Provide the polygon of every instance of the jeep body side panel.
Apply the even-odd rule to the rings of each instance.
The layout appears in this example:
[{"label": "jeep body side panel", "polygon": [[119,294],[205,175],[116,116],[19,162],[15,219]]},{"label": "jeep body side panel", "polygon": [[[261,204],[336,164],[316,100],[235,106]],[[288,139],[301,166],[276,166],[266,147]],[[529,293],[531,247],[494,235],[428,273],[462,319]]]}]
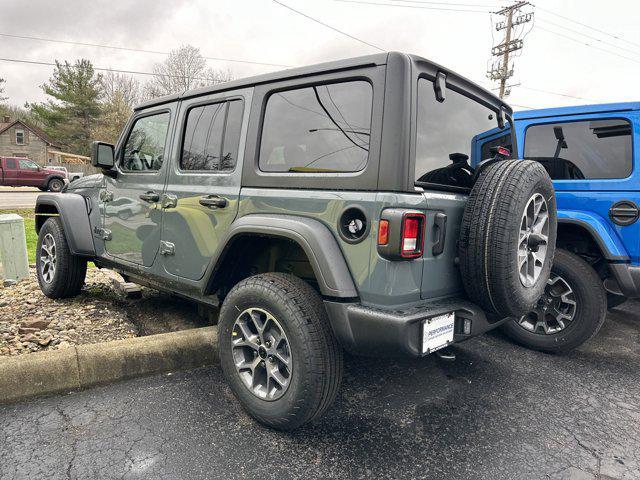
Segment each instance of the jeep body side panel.
[{"label": "jeep body side panel", "polygon": [[38,196],[35,210],[36,214],[42,212],[45,205],[55,207],[62,221],[65,234],[69,243],[70,250],[74,254],[84,256],[95,256],[95,251],[87,204],[85,198],[81,195],[70,193],[62,193],[58,194],[42,194]]},{"label": "jeep body side panel", "polygon": [[[604,257],[610,261],[629,261],[629,256],[617,233],[599,213],[592,210],[572,210],[571,207],[577,207],[584,204],[585,199],[580,196],[572,196],[571,201],[563,204],[567,208],[559,209],[557,212],[559,224],[574,224],[582,227],[589,231],[603,253]],[[557,195],[558,202],[566,200],[566,196],[559,192]]]},{"label": "jeep body side panel", "polygon": [[342,298],[356,298],[358,294],[345,260],[335,239],[329,229],[318,220],[311,218],[286,214],[266,214],[260,213],[241,216],[230,227],[220,243],[220,247],[212,259],[211,272],[214,276],[216,266],[220,265],[226,251],[232,246],[234,241],[245,235],[269,236],[289,239],[300,245],[310,262],[317,280],[321,293],[326,296]]}]

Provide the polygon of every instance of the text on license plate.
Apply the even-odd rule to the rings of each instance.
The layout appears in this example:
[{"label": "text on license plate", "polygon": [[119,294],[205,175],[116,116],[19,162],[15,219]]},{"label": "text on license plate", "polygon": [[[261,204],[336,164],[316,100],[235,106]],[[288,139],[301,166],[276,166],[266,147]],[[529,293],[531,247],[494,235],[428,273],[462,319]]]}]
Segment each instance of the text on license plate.
[{"label": "text on license plate", "polygon": [[442,348],[453,341],[454,335],[454,323],[455,317],[454,313],[447,313],[445,314],[439,315],[423,321],[423,342],[422,349],[423,353],[430,353]]}]

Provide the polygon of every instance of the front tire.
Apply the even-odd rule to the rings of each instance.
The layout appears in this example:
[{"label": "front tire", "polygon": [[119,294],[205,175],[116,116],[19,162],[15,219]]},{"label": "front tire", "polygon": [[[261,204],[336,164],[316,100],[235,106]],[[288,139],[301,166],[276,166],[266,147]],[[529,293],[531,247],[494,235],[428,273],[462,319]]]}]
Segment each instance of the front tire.
[{"label": "front tire", "polygon": [[71,254],[61,221],[59,217],[53,217],[46,220],[39,233],[36,252],[36,267],[39,285],[45,296],[54,299],[73,297],[79,293],[85,281],[87,262],[85,258]]},{"label": "front tire", "polygon": [[48,186],[48,190],[51,192],[55,193],[59,192],[63,189],[64,185],[64,182],[60,179],[56,178],[49,180]]},{"label": "front tire", "polygon": [[342,352],[332,331],[321,298],[306,282],[292,275],[280,273],[267,273],[250,277],[237,284],[226,297],[220,312],[218,343],[222,369],[232,391],[246,411],[260,423],[281,430],[292,430],[321,416],[335,400],[342,376],[343,364]]},{"label": "front tire", "polygon": [[585,261],[575,254],[559,249],[556,253],[549,281],[546,289],[535,310],[518,319],[511,320],[502,327],[506,334],[518,343],[532,349],[555,353],[566,353],[581,345],[597,334],[605,320],[607,307],[607,297],[601,280],[593,268]]}]

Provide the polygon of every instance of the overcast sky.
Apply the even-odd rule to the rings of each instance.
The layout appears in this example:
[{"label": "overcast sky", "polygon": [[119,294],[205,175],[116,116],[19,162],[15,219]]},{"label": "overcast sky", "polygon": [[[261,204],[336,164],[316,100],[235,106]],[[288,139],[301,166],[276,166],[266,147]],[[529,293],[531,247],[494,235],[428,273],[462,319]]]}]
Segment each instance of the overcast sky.
[{"label": "overcast sky", "polygon": [[[191,44],[200,48],[203,55],[295,66],[372,53],[378,51],[301,16],[270,0],[91,0],[1,0],[0,34],[22,35],[161,51],[168,51],[182,44]],[[538,0],[533,28],[526,38],[521,57],[516,60],[513,82],[522,86],[513,88],[509,101],[514,104],[536,108],[576,104],[640,100],[640,3],[635,0]],[[292,7],[384,49],[416,53],[446,66],[489,88],[496,87],[485,77],[493,36],[499,38],[488,13],[448,11],[430,9],[355,4],[333,0],[280,0]],[[0,36],[0,57],[47,62],[88,58],[98,67],[149,72],[165,56],[158,54],[131,52],[4,37]],[[40,87],[51,75],[52,67],[0,61],[0,77],[7,79],[5,93],[12,104],[43,100]],[[484,10],[502,3],[489,0],[437,0],[441,3],[403,0],[365,0],[374,3],[474,10]],[[222,61],[208,61],[211,67],[231,70],[236,78],[281,68]],[[549,11],[571,18],[626,40],[622,41],[553,15]],[[581,98],[573,98],[536,91],[544,90]],[[449,5],[454,3],[477,5],[472,7]]]}]

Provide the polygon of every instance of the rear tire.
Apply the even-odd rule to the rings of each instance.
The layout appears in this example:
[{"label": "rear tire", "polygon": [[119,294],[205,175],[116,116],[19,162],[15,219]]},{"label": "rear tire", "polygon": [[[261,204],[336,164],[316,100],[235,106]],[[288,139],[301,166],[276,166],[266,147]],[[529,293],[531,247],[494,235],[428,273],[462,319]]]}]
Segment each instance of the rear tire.
[{"label": "rear tire", "polygon": [[63,189],[64,185],[64,183],[61,179],[55,178],[51,179],[48,183],[48,187],[47,187],[49,191],[55,193],[59,192]]},{"label": "rear tire", "polygon": [[[581,345],[597,334],[606,318],[607,298],[601,279],[592,267],[580,257],[572,253],[558,249],[554,260],[550,282],[555,282],[554,286],[549,284],[540,304],[548,297],[548,293],[555,290],[556,294],[563,293],[566,299],[559,304],[565,306],[558,309],[573,319],[562,319],[566,326],[556,333],[544,333],[542,323],[536,333],[526,328],[517,320],[510,320],[502,327],[506,334],[518,343],[532,349],[555,353],[566,353]],[[558,325],[554,318],[556,310],[551,308],[554,303],[548,302],[548,308],[542,311],[539,306],[537,311],[545,316],[554,328]],[[537,319],[541,317],[532,312],[531,317],[525,316],[525,322],[531,329],[532,323],[530,318]],[[575,306],[571,306],[570,301],[575,302]]]},{"label": "rear tire", "polygon": [[464,212],[459,245],[460,268],[464,287],[470,299],[481,306],[484,310],[502,318],[522,315],[531,309],[543,292],[550,273],[555,247],[557,225],[555,195],[551,180],[542,165],[537,162],[520,160],[505,160],[487,166],[480,174],[472,190]]},{"label": "rear tire", "polygon": [[39,232],[36,253],[36,270],[40,287],[45,296],[53,299],[66,298],[75,296],[80,292],[85,280],[87,264],[87,259],[71,254],[61,221],[58,217],[53,217],[46,220]]},{"label": "rear tire", "polygon": [[[222,369],[232,391],[246,411],[260,423],[281,430],[292,430],[321,416],[335,400],[342,377],[343,363],[342,351],[333,334],[321,298],[306,282],[292,275],[279,273],[265,273],[248,278],[236,284],[227,296],[220,311],[218,333],[219,350]],[[280,380],[273,376],[266,372],[275,372]],[[289,366],[282,360],[289,358]],[[256,325],[262,325],[262,331]]]}]

